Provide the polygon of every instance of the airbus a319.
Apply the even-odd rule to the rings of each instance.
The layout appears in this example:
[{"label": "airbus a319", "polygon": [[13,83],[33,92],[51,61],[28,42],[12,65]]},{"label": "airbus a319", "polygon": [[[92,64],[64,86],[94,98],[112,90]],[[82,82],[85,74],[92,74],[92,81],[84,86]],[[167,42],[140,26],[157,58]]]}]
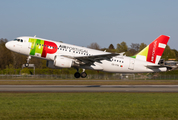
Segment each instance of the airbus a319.
[{"label": "airbus a319", "polygon": [[[52,68],[69,68],[74,67],[78,71],[73,75],[77,78],[81,78],[80,77],[84,78],[88,75],[87,74],[84,69],[87,69],[101,71],[116,73],[134,73],[157,72],[162,72],[167,71],[168,68],[166,66],[162,66],[158,64],[158,63],[167,44],[170,37],[165,35],[160,35],[159,37],[137,54],[133,56],[129,57],[130,56],[124,56],[121,54],[113,54],[108,52],[96,50],[84,47],[77,46],[69,44],[54,41],[41,38],[25,36],[16,38],[12,41],[7,42],[5,45],[9,50],[28,56],[27,63],[25,64],[27,68],[29,64],[29,60],[31,57],[35,57],[47,60],[47,67]],[[84,70],[83,71],[82,73],[78,73],[80,68]]]}]

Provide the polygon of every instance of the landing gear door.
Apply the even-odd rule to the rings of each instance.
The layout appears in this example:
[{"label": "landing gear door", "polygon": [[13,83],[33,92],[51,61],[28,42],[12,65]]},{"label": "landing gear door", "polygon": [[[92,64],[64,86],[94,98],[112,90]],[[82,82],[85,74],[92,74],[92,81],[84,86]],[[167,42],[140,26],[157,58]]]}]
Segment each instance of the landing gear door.
[{"label": "landing gear door", "polygon": [[135,60],[134,59],[130,59],[129,61],[129,65],[128,69],[133,70],[134,70],[134,66]]}]

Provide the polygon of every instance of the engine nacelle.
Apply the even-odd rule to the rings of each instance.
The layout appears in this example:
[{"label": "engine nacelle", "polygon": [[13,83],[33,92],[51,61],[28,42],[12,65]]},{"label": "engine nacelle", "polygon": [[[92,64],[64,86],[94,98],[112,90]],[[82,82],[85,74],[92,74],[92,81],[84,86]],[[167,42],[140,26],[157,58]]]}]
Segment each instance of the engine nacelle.
[{"label": "engine nacelle", "polygon": [[72,59],[66,57],[60,56],[55,56],[54,61],[54,66],[56,66],[62,68],[71,68],[73,61]]}]

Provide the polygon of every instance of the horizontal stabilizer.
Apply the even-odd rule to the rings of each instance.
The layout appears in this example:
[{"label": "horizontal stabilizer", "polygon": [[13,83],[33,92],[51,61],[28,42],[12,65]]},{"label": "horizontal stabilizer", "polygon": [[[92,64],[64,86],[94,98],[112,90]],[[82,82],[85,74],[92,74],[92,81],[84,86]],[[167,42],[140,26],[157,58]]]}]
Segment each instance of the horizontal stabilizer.
[{"label": "horizontal stabilizer", "polygon": [[148,65],[145,67],[152,69],[162,68],[166,67],[168,71],[169,70],[175,69],[173,67],[164,65],[158,65],[154,64],[156,65]]}]

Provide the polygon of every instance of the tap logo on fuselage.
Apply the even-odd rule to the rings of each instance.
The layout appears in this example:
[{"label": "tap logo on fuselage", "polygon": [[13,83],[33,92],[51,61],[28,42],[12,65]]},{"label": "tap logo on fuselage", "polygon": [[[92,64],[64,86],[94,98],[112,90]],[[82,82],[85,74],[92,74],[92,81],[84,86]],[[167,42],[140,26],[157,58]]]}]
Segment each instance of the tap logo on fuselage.
[{"label": "tap logo on fuselage", "polygon": [[29,38],[29,43],[30,41],[31,45],[30,55],[32,55],[46,58],[47,54],[52,54],[56,53],[57,49],[58,49],[56,44],[53,42],[42,40],[41,39]]}]

